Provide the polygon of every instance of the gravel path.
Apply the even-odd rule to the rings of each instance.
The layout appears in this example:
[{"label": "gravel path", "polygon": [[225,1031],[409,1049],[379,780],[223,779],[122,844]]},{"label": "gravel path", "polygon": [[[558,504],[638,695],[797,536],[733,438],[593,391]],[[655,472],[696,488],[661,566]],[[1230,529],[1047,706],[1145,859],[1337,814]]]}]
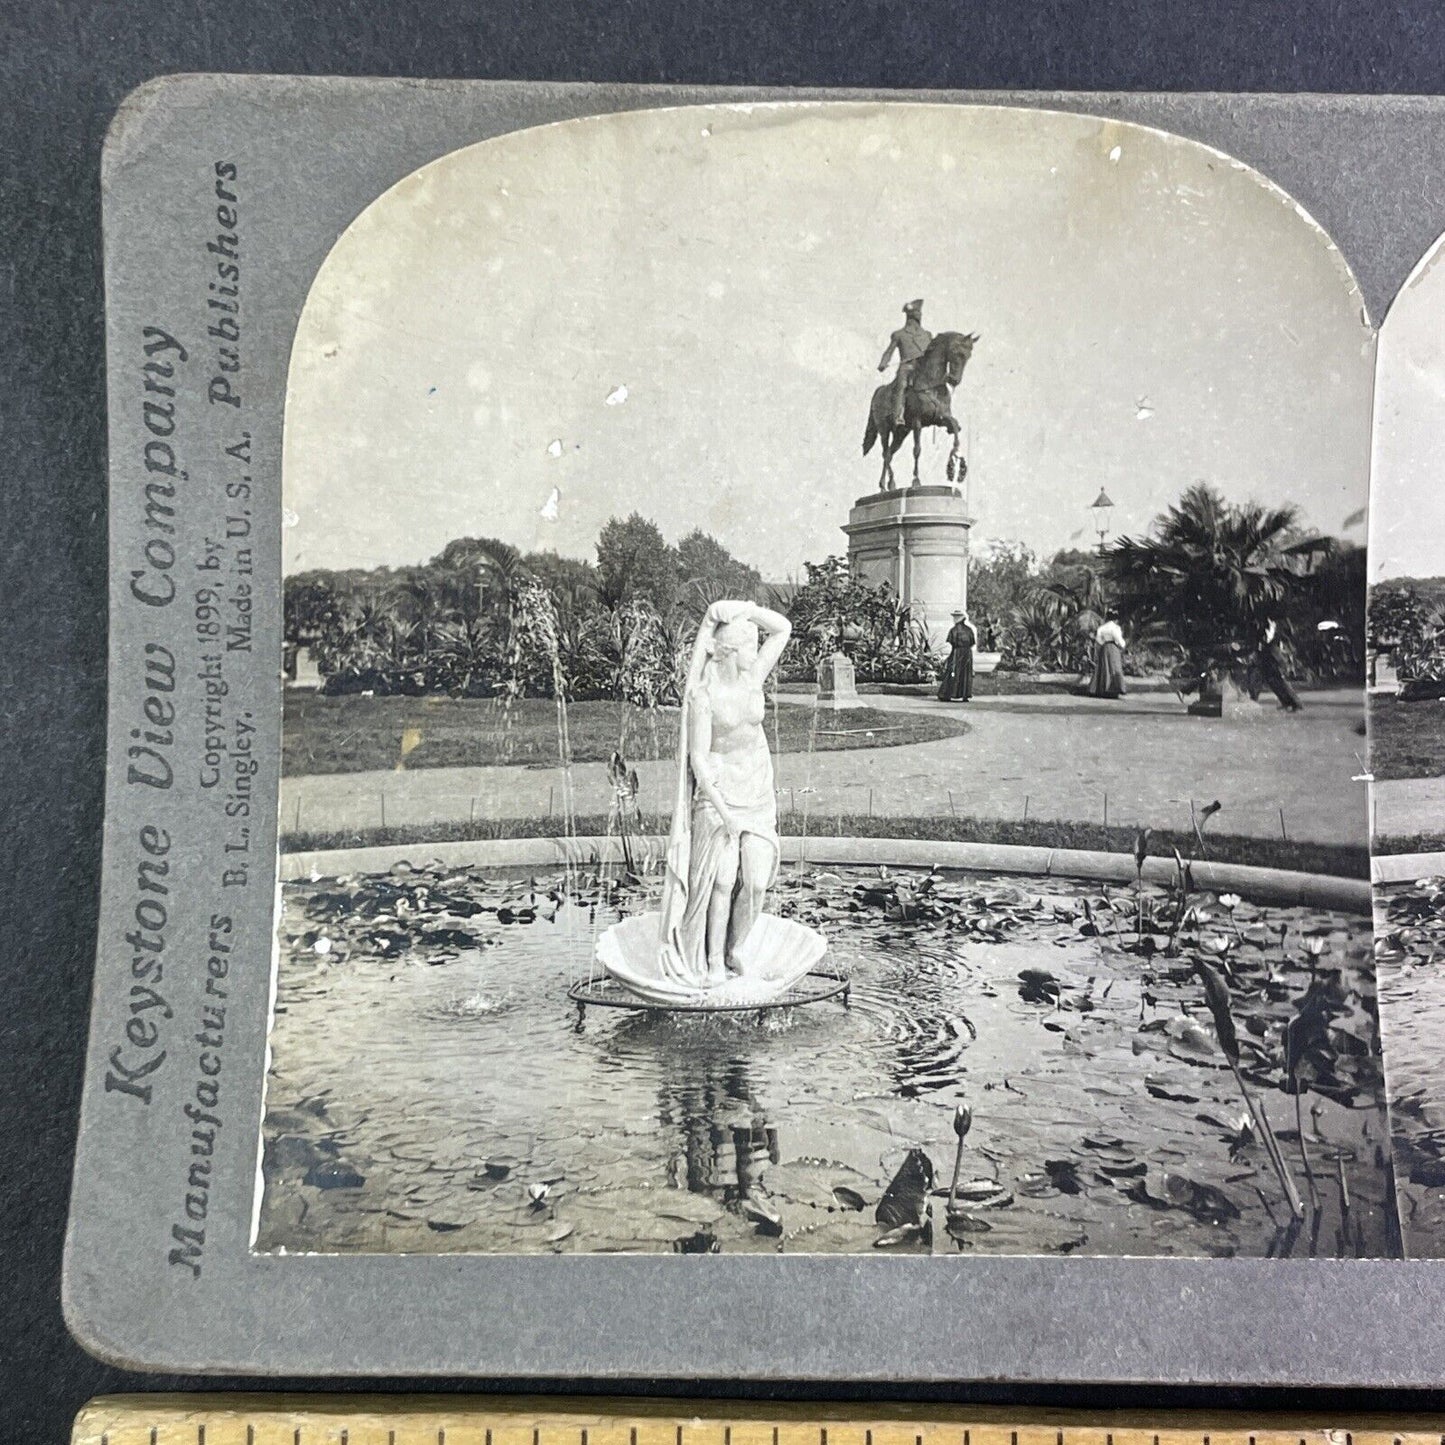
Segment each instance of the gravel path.
[{"label": "gravel path", "polygon": [[[1143,693],[1113,701],[1058,695],[987,697],[962,705],[909,696],[868,695],[868,704],[896,711],[951,711],[971,724],[965,736],[896,748],[785,755],[777,762],[781,806],[808,809],[825,832],[827,818],[842,812],[1022,819],[1101,822],[1119,825],[1189,828],[1189,801],[1224,803],[1213,827],[1223,833],[1278,837],[1282,823],[1292,840],[1365,844],[1367,824],[1362,698],[1356,690],[1309,693],[1299,715],[1231,695],[1221,719],[1190,718],[1173,694]],[[292,777],[281,782],[283,834],[560,814],[567,780],[562,769],[493,766]],[[603,764],[579,764],[570,769],[573,806],[578,813],[606,813],[610,794]],[[675,774],[672,761],[638,762],[643,811],[669,812]],[[783,697],[784,705],[808,706],[810,699]]]}]

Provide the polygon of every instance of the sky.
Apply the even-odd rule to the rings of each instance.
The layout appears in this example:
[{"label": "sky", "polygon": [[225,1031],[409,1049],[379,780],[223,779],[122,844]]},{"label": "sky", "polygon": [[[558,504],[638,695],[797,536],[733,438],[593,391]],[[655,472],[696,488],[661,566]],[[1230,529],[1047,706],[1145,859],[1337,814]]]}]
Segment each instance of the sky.
[{"label": "sky", "polygon": [[1442,460],[1445,456],[1445,261],[1445,243],[1442,239],[1415,270],[1389,309],[1380,333],[1374,441],[1372,512],[1370,522],[1370,573],[1372,582],[1403,576],[1427,577],[1445,575],[1445,489],[1442,485]]},{"label": "sky", "polygon": [[[879,457],[860,448],[879,357],[907,299],[923,297],[927,328],[981,334],[953,404],[965,431],[974,544],[1021,540],[1041,554],[1095,540],[1089,505],[1103,487],[1114,501],[1113,532],[1138,533],[1191,482],[1209,480],[1232,498],[1297,504],[1313,527],[1363,541],[1373,346],[1359,293],[1339,252],[1291,200],[1246,167],[1194,143],[1121,122],[1008,108],[837,103],[671,109],[560,123],[457,150],[407,177],[354,220],[321,268],[302,315],[289,373],[284,464],[286,570],[422,562],[457,536],[497,536],[521,548],[590,557],[607,518],[640,510],[673,541],[699,525],[774,581],[845,547],[848,507],[877,486]],[[948,443],[940,431],[924,436],[924,480],[942,483]],[[911,474],[911,445],[896,462]]]}]

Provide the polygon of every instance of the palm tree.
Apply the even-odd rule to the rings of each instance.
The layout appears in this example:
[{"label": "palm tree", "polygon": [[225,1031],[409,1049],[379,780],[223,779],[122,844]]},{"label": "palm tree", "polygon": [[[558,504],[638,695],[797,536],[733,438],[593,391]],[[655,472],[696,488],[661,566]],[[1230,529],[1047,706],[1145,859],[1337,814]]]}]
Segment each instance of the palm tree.
[{"label": "palm tree", "polygon": [[399,620],[413,629],[424,661],[429,656],[435,644],[439,628],[451,619],[452,614],[439,579],[427,569],[410,569],[393,586],[388,596]]},{"label": "palm tree", "polygon": [[1178,502],[1157,519],[1146,537],[1120,539],[1105,551],[1104,560],[1120,611],[1140,634],[1169,641],[1180,647],[1197,674],[1212,685],[1234,656],[1257,644],[1270,620],[1282,618],[1287,603],[1305,581],[1295,559],[1319,548],[1317,540],[1295,541],[1298,516],[1294,507],[1267,508],[1257,503],[1230,504],[1217,490],[1202,482],[1187,488]]}]

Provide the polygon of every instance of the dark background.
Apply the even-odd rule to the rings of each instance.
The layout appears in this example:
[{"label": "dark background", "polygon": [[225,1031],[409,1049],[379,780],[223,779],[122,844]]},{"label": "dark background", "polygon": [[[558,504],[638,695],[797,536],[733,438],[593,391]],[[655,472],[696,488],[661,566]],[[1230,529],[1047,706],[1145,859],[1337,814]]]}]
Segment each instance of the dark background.
[{"label": "dark background", "polygon": [[[210,1387],[258,1388],[260,1382],[128,1376],[89,1359],[66,1336],[59,1305],[60,1261],[88,1010],[99,860],[106,642],[106,513],[99,159],[104,128],[127,90],[161,72],[212,71],[774,85],[1437,93],[1445,88],[1445,11],[1436,0],[784,0],[452,0],[298,1],[0,0],[0,702],[4,725],[0,759],[0,1143],[1,1295],[10,1321],[0,1352],[0,1440],[37,1445],[66,1440],[73,1413],[95,1392]],[[976,1387],[888,1390],[890,1396],[1098,1408],[1180,1406],[1307,1410],[1342,1416],[1362,1410],[1445,1409],[1445,1360],[1440,1392],[1426,1395]],[[424,1382],[424,1390],[597,1389],[571,1381]],[[808,1398],[808,1386],[736,1386],[737,1395]],[[610,1381],[609,1391],[686,1393],[686,1385]],[[370,1380],[366,1389],[409,1389],[407,1382]],[[1347,1320],[1320,1320],[1321,1331],[1351,1328]]]}]

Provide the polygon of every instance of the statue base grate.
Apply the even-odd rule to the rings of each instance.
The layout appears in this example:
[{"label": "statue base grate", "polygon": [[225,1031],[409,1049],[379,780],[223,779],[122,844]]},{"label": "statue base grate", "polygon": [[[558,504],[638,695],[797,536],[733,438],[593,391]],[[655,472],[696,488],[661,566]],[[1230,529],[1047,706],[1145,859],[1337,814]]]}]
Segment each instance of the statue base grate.
[{"label": "statue base grate", "polygon": [[568,998],[577,1005],[579,1025],[589,1006],[627,1009],[646,1012],[702,1015],[755,1014],[759,1017],[776,1010],[813,1004],[838,996],[847,1007],[852,980],[833,973],[810,972],[779,995],[760,1001],[711,1004],[703,1000],[665,1004],[641,998],[610,977],[600,977],[575,983],[568,990]]}]

